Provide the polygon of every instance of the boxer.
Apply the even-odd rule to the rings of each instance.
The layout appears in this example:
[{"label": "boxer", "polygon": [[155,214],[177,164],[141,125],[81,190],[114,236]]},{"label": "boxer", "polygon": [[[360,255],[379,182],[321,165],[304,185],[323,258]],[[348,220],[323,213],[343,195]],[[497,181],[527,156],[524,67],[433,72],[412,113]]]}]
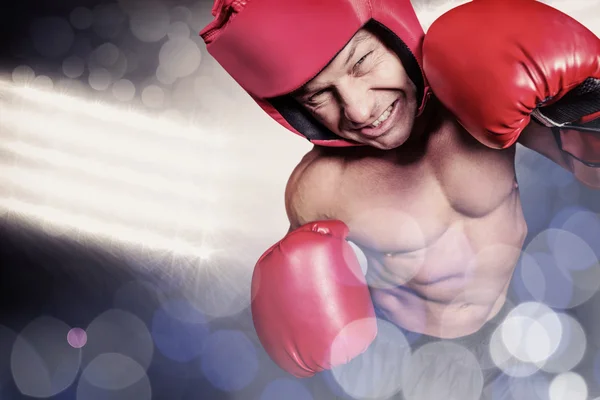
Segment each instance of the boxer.
[{"label": "boxer", "polygon": [[[212,11],[216,19],[200,32],[211,55],[253,98],[261,108],[284,127],[316,144],[291,174],[284,197],[291,228],[285,237],[264,253],[255,267],[252,284],[252,311],[256,331],[266,351],[281,368],[301,378],[349,361],[365,350],[377,334],[376,315],[410,331],[441,338],[460,338],[474,333],[497,314],[505,302],[507,289],[527,231],[515,176],[515,145],[517,141],[562,165],[588,186],[600,187],[600,150],[594,123],[600,109],[598,91],[600,44],[598,38],[571,18],[546,5],[530,0],[478,0],[452,10],[435,22],[426,37],[409,0],[219,0]],[[362,252],[368,264],[365,276],[359,258]]]}]

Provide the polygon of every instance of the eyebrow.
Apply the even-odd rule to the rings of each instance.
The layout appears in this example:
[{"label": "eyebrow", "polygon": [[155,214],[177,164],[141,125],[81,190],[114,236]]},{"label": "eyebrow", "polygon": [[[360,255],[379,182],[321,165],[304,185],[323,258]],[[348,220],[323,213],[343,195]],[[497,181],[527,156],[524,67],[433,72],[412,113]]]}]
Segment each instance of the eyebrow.
[{"label": "eyebrow", "polygon": [[[350,61],[354,56],[356,52],[357,46],[367,40],[371,36],[366,32],[360,32],[354,36],[350,43],[350,49],[347,57],[344,63],[344,66],[347,66]],[[292,93],[293,96],[302,97],[309,93],[316,92],[320,90],[319,86],[315,88],[310,88],[310,83],[307,83]]]},{"label": "eyebrow", "polygon": [[345,61],[344,66],[347,66],[350,61],[354,56],[358,45],[365,41],[369,38],[369,35],[365,32],[361,32],[355,36],[352,41],[351,47],[347,57]]}]

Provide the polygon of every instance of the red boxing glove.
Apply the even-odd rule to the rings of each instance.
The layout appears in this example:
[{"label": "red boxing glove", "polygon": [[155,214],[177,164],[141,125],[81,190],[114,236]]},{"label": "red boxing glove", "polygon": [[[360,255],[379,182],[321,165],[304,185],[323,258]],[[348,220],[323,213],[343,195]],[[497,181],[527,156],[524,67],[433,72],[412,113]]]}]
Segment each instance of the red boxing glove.
[{"label": "red boxing glove", "polygon": [[281,368],[297,377],[309,377],[322,370],[346,363],[366,350],[377,334],[377,327],[374,309],[368,288],[356,256],[346,239],[348,232],[346,225],[339,221],[321,221],[307,224],[291,232],[282,240],[270,248],[258,261],[252,279],[252,314],[257,334],[263,346],[269,355]]},{"label": "red boxing glove", "polygon": [[[425,73],[434,93],[468,131],[486,146],[505,149],[515,143],[523,129],[529,124],[531,116],[544,125],[556,128],[554,132],[562,149],[569,148],[578,153],[577,157],[590,164],[600,160],[600,125],[596,119],[600,116],[600,40],[584,26],[569,16],[545,4],[532,0],[476,0],[450,10],[433,23],[426,35],[423,47]],[[573,127],[582,129],[574,133],[569,133]]]}]

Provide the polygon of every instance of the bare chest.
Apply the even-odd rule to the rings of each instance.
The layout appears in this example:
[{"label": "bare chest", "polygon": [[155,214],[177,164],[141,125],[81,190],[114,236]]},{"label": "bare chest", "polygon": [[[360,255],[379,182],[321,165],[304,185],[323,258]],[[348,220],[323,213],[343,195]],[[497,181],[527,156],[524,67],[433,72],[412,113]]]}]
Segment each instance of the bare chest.
[{"label": "bare chest", "polygon": [[339,194],[332,215],[346,222],[354,239],[369,248],[382,252],[411,252],[430,246],[456,222],[477,220],[498,212],[515,192],[514,149],[501,151],[489,149],[481,145],[453,123],[434,135],[421,147],[404,148],[387,157],[366,157],[348,160],[340,179]]}]

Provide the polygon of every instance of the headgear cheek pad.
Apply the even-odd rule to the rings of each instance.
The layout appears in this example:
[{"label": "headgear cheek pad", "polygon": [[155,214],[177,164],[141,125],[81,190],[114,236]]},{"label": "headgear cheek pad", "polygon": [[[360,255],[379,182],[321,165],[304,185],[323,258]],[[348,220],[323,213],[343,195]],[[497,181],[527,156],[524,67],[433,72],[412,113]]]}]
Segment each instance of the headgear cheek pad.
[{"label": "headgear cheek pad", "polygon": [[422,55],[421,51],[424,33],[409,0],[216,0],[212,12],[216,19],[199,33],[207,45],[207,50],[217,61],[268,114],[287,129],[306,138],[316,145],[344,147],[358,144],[340,138],[319,123],[289,95],[314,77],[330,63],[360,29],[368,25],[399,57],[410,78],[417,87],[418,115],[422,112],[429,94],[429,88],[422,70]]}]

